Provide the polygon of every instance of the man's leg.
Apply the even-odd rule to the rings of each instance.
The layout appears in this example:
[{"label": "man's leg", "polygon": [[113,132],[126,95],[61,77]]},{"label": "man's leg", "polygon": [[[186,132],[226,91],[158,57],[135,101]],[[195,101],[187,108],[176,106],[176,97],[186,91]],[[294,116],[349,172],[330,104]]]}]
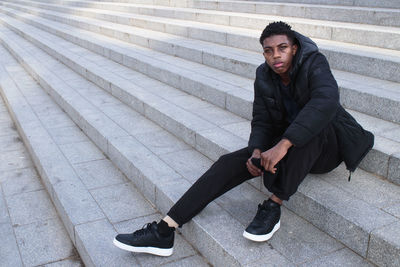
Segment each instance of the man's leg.
[{"label": "man's leg", "polygon": [[167,216],[157,224],[156,222],[150,223],[143,229],[137,231],[131,234],[118,234],[114,240],[114,244],[122,249],[134,252],[143,252],[163,256],[168,256],[173,253],[174,231],[177,226],[181,226],[192,218],[197,214],[212,201],[234,187],[253,177],[248,171],[246,166],[246,162],[251,156],[246,148],[224,155],[210,167],[210,169],[201,176],[169,211]]},{"label": "man's leg", "polygon": [[187,222],[201,211],[206,206],[215,199],[236,186],[254,177],[248,172],[246,165],[246,161],[250,158],[251,154],[249,154],[248,149],[246,148],[222,156],[215,162],[191,187],[177,202],[170,210],[167,215],[175,221],[180,226]]},{"label": "man's leg", "polygon": [[329,125],[317,136],[307,144],[301,147],[292,147],[287,154],[278,164],[276,174],[264,172],[264,184],[273,195],[269,200],[260,205],[256,216],[243,233],[243,236],[254,241],[266,241],[280,228],[280,206],[283,200],[289,200],[290,196],[296,192],[299,185],[309,172],[324,173],[329,172],[338,166],[342,160],[339,152],[335,133],[333,128]]},{"label": "man's leg", "polygon": [[332,126],[328,125],[324,130],[307,144],[301,147],[292,147],[284,158],[278,164],[278,170],[276,174],[267,173],[264,177],[264,184],[270,192],[274,193],[275,196],[286,201],[296,192],[298,187],[304,179],[308,173],[326,173],[334,169],[343,161],[338,147],[336,135]]}]

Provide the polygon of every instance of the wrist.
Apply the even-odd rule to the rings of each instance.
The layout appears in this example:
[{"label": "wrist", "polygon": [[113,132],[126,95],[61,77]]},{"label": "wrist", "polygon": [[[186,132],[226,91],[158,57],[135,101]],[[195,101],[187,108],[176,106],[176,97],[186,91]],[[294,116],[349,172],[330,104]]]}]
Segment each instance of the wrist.
[{"label": "wrist", "polygon": [[293,144],[289,139],[285,138],[284,138],[279,142],[280,146],[281,146],[287,150],[292,146],[293,146]]},{"label": "wrist", "polygon": [[253,150],[252,156],[254,157],[255,156],[259,157],[261,154],[261,150],[256,148],[256,149]]}]

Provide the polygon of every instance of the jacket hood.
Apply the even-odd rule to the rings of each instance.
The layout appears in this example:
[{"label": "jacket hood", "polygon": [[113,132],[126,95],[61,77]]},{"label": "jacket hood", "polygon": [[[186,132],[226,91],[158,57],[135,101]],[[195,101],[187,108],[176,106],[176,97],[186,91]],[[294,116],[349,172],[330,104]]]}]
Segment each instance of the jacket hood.
[{"label": "jacket hood", "polygon": [[292,67],[290,74],[291,76],[295,75],[305,60],[311,55],[318,51],[318,48],[314,41],[313,42],[310,38],[303,35],[297,32],[295,32],[295,41],[298,46],[298,49],[295,56],[293,60]]}]

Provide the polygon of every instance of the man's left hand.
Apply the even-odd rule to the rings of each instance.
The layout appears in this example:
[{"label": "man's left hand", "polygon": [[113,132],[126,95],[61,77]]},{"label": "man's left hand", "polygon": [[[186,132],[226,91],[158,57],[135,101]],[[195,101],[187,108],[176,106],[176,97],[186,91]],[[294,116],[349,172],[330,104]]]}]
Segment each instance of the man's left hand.
[{"label": "man's left hand", "polygon": [[262,153],[261,154],[261,164],[264,168],[265,170],[275,174],[277,169],[275,166],[287,153],[288,149],[293,145],[288,139],[282,139],[280,142],[270,149]]}]

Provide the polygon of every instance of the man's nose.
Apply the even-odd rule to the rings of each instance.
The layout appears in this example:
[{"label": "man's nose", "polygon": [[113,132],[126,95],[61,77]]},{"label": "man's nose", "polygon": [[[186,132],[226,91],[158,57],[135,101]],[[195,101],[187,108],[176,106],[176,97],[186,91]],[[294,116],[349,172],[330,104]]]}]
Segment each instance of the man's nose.
[{"label": "man's nose", "polygon": [[277,51],[274,51],[273,56],[273,58],[280,58],[281,56],[281,52],[280,54],[279,50],[275,50]]}]

